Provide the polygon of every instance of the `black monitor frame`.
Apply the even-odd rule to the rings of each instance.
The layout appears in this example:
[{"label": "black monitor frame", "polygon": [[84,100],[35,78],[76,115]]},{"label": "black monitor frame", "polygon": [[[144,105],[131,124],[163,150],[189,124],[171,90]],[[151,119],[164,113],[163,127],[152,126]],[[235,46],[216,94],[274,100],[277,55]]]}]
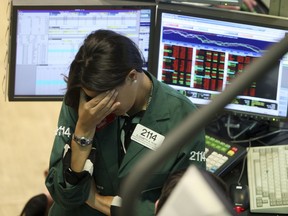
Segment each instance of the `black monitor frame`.
[{"label": "black monitor frame", "polygon": [[[18,19],[17,15],[19,10],[45,11],[46,10],[90,10],[112,10],[149,9],[151,10],[149,46],[147,64],[148,62],[146,69],[151,70],[153,57],[151,52],[153,44],[153,38],[155,23],[156,3],[146,2],[138,2],[138,3],[126,1],[84,1],[82,5],[81,2],[75,0],[70,2],[62,1],[52,3],[38,2],[26,0],[25,2],[17,1],[13,2],[11,10],[10,46],[9,59],[9,72],[8,93],[8,97],[9,101],[62,101],[65,93],[66,84],[62,89],[63,84],[61,80],[61,92],[63,90],[63,93],[51,94],[43,93],[27,94],[17,93],[15,89],[17,78],[21,86],[23,84],[23,80],[19,80],[16,75],[17,39],[17,25]],[[64,75],[67,75],[66,72],[62,73],[58,75],[61,75],[64,80]],[[67,66],[67,72],[69,69],[70,62]],[[95,26],[95,30],[97,29]]]},{"label": "black monitor frame", "polygon": [[[206,7],[202,7],[191,5],[176,4],[160,3],[158,6],[157,15],[157,19],[155,37],[155,51],[154,49],[155,61],[156,63],[153,68],[154,68],[153,72],[158,79],[163,81],[162,78],[158,77],[158,73],[160,73],[159,65],[162,60],[159,60],[159,52],[161,52],[160,47],[160,40],[162,32],[161,27],[161,14],[167,12],[165,13],[170,13],[183,15],[194,16],[198,18],[202,18],[214,20],[244,24],[275,28],[283,29],[288,32],[288,19],[283,17],[270,16],[261,14],[257,14],[245,12],[237,11],[231,11],[222,9]],[[229,108],[225,107],[225,112],[235,115],[245,117],[259,119],[270,120],[274,121],[285,120],[288,114],[288,110],[285,110],[286,114],[281,116],[277,115],[273,115],[265,113],[259,113],[243,110],[236,110]],[[198,103],[192,100],[196,105],[200,107],[205,104]],[[195,92],[191,91],[192,95]],[[210,101],[213,97],[211,95]],[[191,78],[192,83],[193,78]],[[205,103],[208,104],[209,102]],[[158,60],[155,59],[158,58]]]}]

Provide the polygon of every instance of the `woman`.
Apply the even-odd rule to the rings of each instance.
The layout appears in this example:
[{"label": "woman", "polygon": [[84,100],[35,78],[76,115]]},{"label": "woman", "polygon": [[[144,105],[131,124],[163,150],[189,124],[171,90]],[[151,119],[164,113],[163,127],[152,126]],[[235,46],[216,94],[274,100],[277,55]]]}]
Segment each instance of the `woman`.
[{"label": "woman", "polygon": [[[128,38],[112,31],[104,30],[98,30],[88,35],[71,64],[69,74],[67,78],[67,90],[58,121],[58,129],[51,154],[49,174],[46,180],[46,185],[54,200],[54,204],[51,208],[50,215],[82,215],[111,215],[111,206],[119,206],[121,199],[118,195],[121,184],[131,169],[143,155],[151,151],[155,151],[161,144],[167,133],[175,127],[191,112],[195,111],[195,107],[187,98],[168,86],[160,82],[148,72],[143,70],[143,58],[134,42]],[[205,157],[199,157],[195,158],[190,156],[196,153],[203,156],[205,150],[204,133],[201,133],[183,147],[178,149],[175,153],[153,176],[142,193],[137,206],[138,215],[154,215],[154,204],[159,196],[162,186],[169,173],[186,167],[193,163],[205,168]]]}]

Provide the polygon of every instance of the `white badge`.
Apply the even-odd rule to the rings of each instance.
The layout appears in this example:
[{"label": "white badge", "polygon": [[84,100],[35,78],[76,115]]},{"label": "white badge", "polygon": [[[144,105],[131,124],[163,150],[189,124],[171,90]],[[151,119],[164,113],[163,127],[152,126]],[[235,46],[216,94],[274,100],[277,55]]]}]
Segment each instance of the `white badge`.
[{"label": "white badge", "polygon": [[162,143],[165,138],[164,136],[144,126],[138,123],[131,137],[131,139],[151,149],[151,150],[155,150],[160,147]]}]

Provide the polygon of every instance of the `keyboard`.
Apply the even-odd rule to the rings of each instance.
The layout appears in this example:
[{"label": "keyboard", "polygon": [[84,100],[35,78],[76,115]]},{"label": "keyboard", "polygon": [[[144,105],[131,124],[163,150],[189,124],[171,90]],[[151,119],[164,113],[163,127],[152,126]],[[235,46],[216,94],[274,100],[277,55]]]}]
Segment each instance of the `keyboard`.
[{"label": "keyboard", "polygon": [[216,136],[217,135],[206,134],[205,138],[206,146],[205,150],[206,162],[206,170],[215,174],[219,176],[223,176],[227,174],[234,167],[241,161],[246,154],[246,148],[243,147],[239,145],[235,144]]},{"label": "keyboard", "polygon": [[250,202],[250,211],[257,213],[288,214],[288,145],[279,145],[275,146],[269,146],[253,147],[249,148],[247,155],[247,171],[249,188]]}]

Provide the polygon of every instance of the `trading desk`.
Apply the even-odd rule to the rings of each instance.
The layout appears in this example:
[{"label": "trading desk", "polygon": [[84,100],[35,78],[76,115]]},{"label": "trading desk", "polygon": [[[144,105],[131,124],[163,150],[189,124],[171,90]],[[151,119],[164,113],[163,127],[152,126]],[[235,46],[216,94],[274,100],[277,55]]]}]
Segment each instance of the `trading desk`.
[{"label": "trading desk", "polygon": [[[244,160],[242,160],[229,172],[221,178],[227,183],[228,187],[232,184],[233,184],[237,183],[242,171],[243,163]],[[288,132],[284,132],[275,135],[271,137],[268,137],[262,140],[264,142],[269,145],[275,145],[288,144]],[[262,215],[269,216],[273,216],[288,215],[288,211],[287,214],[283,214],[255,213],[251,213],[249,209],[239,214],[241,216],[258,216]],[[244,170],[243,175],[240,181],[242,185],[248,185],[247,168],[247,160],[244,167]],[[253,141],[252,146],[259,146],[262,145],[258,142],[254,142]],[[249,145],[248,143],[244,143],[244,144],[247,148]]]}]

